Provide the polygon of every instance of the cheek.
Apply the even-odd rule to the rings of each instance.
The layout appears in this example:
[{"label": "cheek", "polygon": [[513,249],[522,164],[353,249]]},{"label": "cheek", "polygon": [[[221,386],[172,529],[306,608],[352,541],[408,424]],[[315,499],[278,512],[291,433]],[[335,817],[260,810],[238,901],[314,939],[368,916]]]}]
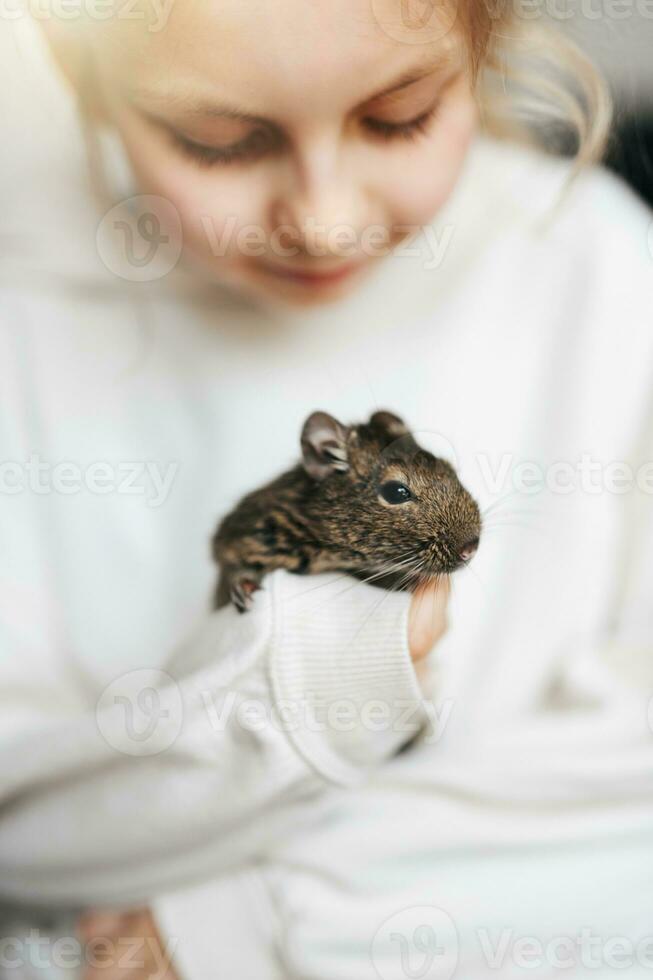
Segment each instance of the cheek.
[{"label": "cheek", "polygon": [[393,224],[422,225],[429,223],[448,199],[463,168],[469,147],[476,128],[477,116],[475,104],[471,96],[463,92],[459,96],[447,100],[434,124],[433,133],[427,138],[418,140],[400,160],[385,169],[384,194]]},{"label": "cheek", "polygon": [[195,166],[156,139],[145,138],[132,132],[129,127],[122,127],[122,136],[141,190],[164,198],[173,205],[180,217],[185,245],[204,258],[232,259],[242,254],[244,241],[250,249],[256,250],[256,241],[263,227],[264,204],[261,179],[257,180],[253,171],[249,174],[235,169],[200,168]]},{"label": "cheek", "polygon": [[232,259],[243,254],[247,247],[256,251],[256,244],[263,236],[262,210],[263,202],[258,203],[256,183],[241,175],[233,176],[221,172],[190,169],[182,164],[166,169],[161,193],[171,201],[179,212],[186,244],[195,252],[214,259]]}]

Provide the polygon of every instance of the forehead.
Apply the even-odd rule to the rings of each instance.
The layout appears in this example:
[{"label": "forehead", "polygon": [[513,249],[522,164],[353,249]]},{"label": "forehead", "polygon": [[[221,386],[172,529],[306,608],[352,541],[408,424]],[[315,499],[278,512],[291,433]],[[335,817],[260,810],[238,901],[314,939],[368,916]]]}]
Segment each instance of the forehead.
[{"label": "forehead", "polygon": [[298,104],[308,106],[313,116],[323,108],[332,112],[341,102],[343,110],[394,83],[399,75],[456,59],[459,42],[448,26],[440,4],[433,16],[442,16],[442,30],[430,30],[424,43],[408,43],[401,33],[403,0],[193,0],[169,0],[168,17],[157,20],[148,5],[154,0],[140,0],[141,17],[129,20],[113,17],[97,35],[102,38],[99,55],[120,84],[160,92],[162,98],[203,100],[226,98],[245,104],[253,114],[296,112]]}]

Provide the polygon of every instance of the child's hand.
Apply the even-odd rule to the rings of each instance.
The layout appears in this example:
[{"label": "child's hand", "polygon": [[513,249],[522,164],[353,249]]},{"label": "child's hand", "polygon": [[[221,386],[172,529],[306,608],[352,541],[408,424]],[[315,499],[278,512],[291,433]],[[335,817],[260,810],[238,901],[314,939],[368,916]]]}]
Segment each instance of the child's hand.
[{"label": "child's hand", "polygon": [[409,644],[412,660],[416,663],[425,658],[447,629],[447,606],[449,597],[450,587],[448,578],[444,578],[437,584],[428,584],[420,586],[413,594],[409,616]]},{"label": "child's hand", "polygon": [[77,927],[79,939],[85,944],[85,968],[82,980],[179,980],[170,962],[174,949],[165,950],[152,915],[148,908],[134,912],[106,912],[88,913],[81,917]]}]

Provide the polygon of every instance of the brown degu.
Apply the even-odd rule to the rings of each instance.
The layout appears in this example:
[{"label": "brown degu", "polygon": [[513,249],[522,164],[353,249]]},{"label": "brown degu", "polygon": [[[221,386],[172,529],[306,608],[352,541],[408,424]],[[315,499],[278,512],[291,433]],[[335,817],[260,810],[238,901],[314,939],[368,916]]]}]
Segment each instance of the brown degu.
[{"label": "brown degu", "polygon": [[338,570],[387,589],[411,590],[426,580],[451,573],[471,559],[478,546],[482,519],[477,505],[449,463],[420,447],[400,418],[386,411],[375,412],[367,423],[346,426],[321,410],[308,416],[301,433],[301,463],[245,497],[221,522],[212,540],[212,554],[220,569],[215,601],[216,609],[231,602],[244,613],[266,574],[279,567],[300,575]]}]

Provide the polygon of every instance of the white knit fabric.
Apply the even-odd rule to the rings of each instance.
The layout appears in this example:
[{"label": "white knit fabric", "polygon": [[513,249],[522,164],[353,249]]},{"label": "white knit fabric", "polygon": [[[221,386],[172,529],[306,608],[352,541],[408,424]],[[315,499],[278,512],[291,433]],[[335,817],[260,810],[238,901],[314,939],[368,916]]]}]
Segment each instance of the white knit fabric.
[{"label": "white knit fabric", "polygon": [[[418,976],[419,959],[401,963],[401,941],[430,919],[393,920],[402,910],[436,906],[447,962],[475,980],[491,969],[482,936],[552,938],[591,926],[603,937],[642,938],[650,927],[653,802],[653,738],[650,727],[653,566],[649,440],[653,370],[651,215],[618,180],[596,168],[581,177],[557,212],[550,211],[568,171],[567,163],[477,138],[453,196],[411,253],[389,258],[355,297],[320,311],[265,314],[196,279],[183,264],[164,279],[132,288],[105,268],[95,249],[96,214],[87,184],[73,104],[22,21],[2,41],[3,103],[7,103],[3,186],[11,188],[0,227],[12,247],[0,283],[1,445],[4,484],[0,512],[0,774],[0,888],[7,899],[56,905],[152,903],[165,936],[174,936],[182,978],[301,976],[329,980]],[[434,451],[450,443],[464,481],[490,514],[473,566],[454,580],[450,631],[434,654],[430,706],[424,708],[405,644],[408,600],[349,580],[271,575],[249,614],[207,612],[215,576],[207,546],[217,519],[244,493],[296,460],[300,423],[316,407],[356,421],[380,406],[399,412]],[[53,467],[72,462],[82,479],[76,490],[53,488]],[[524,968],[509,944],[501,976],[554,976]],[[20,135],[26,124],[42,136],[47,173]],[[616,465],[628,464],[641,481],[623,493]],[[384,763],[427,720],[421,742]],[[264,725],[246,724],[239,710],[264,711]],[[436,267],[429,263],[434,240],[448,243]],[[134,462],[141,466],[134,485],[117,485]],[[142,711],[125,730],[127,704]],[[89,473],[103,463],[104,491]],[[389,708],[367,714],[371,701]]]}]

